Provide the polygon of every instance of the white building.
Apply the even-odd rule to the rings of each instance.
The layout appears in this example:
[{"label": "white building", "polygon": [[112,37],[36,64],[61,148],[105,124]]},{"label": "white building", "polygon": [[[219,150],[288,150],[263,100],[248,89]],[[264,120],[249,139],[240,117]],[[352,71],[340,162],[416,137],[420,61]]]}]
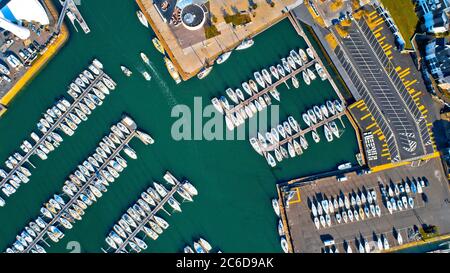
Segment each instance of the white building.
[{"label": "white building", "polygon": [[29,22],[38,23],[42,25],[49,25],[49,18],[44,8],[38,0],[7,0],[0,3],[0,28],[4,29],[9,31],[21,39],[27,39],[30,35],[30,31],[26,28],[22,26],[22,22]]}]

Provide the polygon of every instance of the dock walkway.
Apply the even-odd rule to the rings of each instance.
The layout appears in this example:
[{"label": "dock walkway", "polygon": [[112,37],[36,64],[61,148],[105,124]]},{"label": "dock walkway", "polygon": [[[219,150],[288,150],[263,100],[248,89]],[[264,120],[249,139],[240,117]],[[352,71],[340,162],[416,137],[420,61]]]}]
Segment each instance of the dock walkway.
[{"label": "dock walkway", "polygon": [[177,179],[176,181],[176,185],[172,187],[172,188],[162,200],[157,205],[149,214],[149,215],[142,220],[138,225],[137,227],[124,241],[115,251],[115,253],[119,253],[124,251],[123,250],[128,244],[143,228],[148,222],[150,220],[154,217],[159,210],[164,209],[163,207],[168,201],[182,185]]},{"label": "dock walkway", "polygon": [[265,149],[264,150],[265,152],[272,151],[277,147],[286,144],[294,139],[298,138],[312,131],[316,131],[317,129],[318,128],[336,119],[340,119],[341,123],[344,127],[345,129],[345,126],[341,119],[342,115],[346,115],[345,111],[338,113],[334,115],[315,124],[314,124],[307,128],[303,130],[299,130],[299,132],[290,136],[289,136],[275,144],[269,146]]},{"label": "dock walkway", "polygon": [[298,74],[304,71],[309,68],[316,63],[316,60],[312,60],[307,63],[293,71],[289,74],[281,78],[273,84],[258,92],[245,100],[231,109],[230,110],[224,109],[226,114],[231,114],[238,111],[239,110],[243,107],[249,104],[250,102],[255,100],[274,89],[285,82],[287,85],[287,80],[288,80],[294,77]]}]

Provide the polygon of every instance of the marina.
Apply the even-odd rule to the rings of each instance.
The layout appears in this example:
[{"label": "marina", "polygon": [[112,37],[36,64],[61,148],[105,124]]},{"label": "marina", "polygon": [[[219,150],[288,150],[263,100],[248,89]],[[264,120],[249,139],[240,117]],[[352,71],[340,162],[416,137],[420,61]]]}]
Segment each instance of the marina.
[{"label": "marina", "polygon": [[[174,199],[173,195],[181,190],[179,189],[184,189],[185,194],[187,194],[192,197],[198,194],[194,186],[187,181],[181,182],[168,172],[165,173],[171,178],[167,179],[165,175],[165,181],[173,186],[169,191],[164,190],[166,196],[159,194],[160,201],[155,200],[156,206],[149,211],[144,212],[143,219],[135,219],[138,223],[134,230],[128,234],[124,236],[124,240],[119,240],[115,250],[116,253],[129,252],[125,249],[127,245],[131,246],[136,239],[141,240],[137,236],[138,234],[147,228],[146,224],[150,223],[152,230],[160,234],[164,230],[160,229],[160,233],[152,220],[156,220],[156,225],[160,225],[165,230],[168,226],[167,222],[161,218],[157,218],[156,214],[161,210],[165,210],[163,206],[170,202],[174,202],[179,203]],[[156,188],[156,192],[153,191],[153,194],[157,196],[161,191]],[[140,252],[138,248],[132,247],[133,251]],[[179,206],[174,206],[174,210],[178,209],[181,213],[181,209],[180,210]],[[149,194],[152,193],[148,190],[147,191]],[[163,186],[159,185],[160,189]],[[156,240],[156,238],[155,237],[152,239]],[[163,224],[160,223],[162,220]],[[187,197],[182,197],[185,199]],[[189,185],[190,187],[185,186]]]},{"label": "marina", "polygon": [[[76,82],[82,82],[78,84],[72,81],[68,92],[78,93],[71,104],[63,96],[53,107],[48,109],[44,115],[45,119],[41,119],[37,126],[42,136],[39,137],[34,131],[31,135],[36,144],[32,145],[26,139],[20,149],[27,153],[25,155],[15,154],[16,162],[11,166],[7,166],[12,170],[7,173],[1,169],[1,174],[2,179],[0,183],[0,188],[4,189],[4,186],[22,170],[24,164],[29,163],[34,169],[35,167],[30,161],[30,157],[37,154],[41,159],[46,160],[48,153],[52,151],[52,146],[47,144],[49,139],[54,143],[56,142],[55,149],[63,139],[54,130],[62,131],[67,135],[72,136],[78,125],[81,121],[82,116],[88,116],[95,106],[80,116],[80,105],[89,100],[88,96],[94,96],[91,93],[98,85],[102,81],[109,81],[108,87],[102,83],[103,89],[107,91],[105,95],[109,94],[108,89],[112,90],[115,89],[115,82],[102,70],[103,66],[97,59],[89,66],[96,71],[90,80],[86,79],[84,83],[78,76]],[[102,101],[97,97],[95,104],[100,105]],[[74,91],[72,86],[76,87],[78,91]],[[15,192],[7,191],[8,194],[13,194]],[[43,145],[49,146],[47,151]],[[6,163],[11,162],[11,156]],[[54,119],[50,116],[53,115]]]},{"label": "marina", "polygon": [[[76,184],[77,190],[72,196],[68,195],[69,201],[60,201],[60,209],[53,212],[52,216],[48,210],[42,209],[40,211],[44,213],[43,217],[46,217],[51,220],[47,223],[40,219],[44,226],[41,226],[42,230],[40,231],[36,230],[37,233],[32,241],[21,246],[20,241],[15,243],[13,247],[15,250],[8,248],[6,252],[14,252],[19,251],[23,252],[38,251],[42,246],[35,248],[40,241],[45,241],[44,236],[49,235],[53,242],[58,242],[60,238],[64,236],[61,232],[57,232],[56,236],[54,232],[47,233],[50,229],[55,229],[59,222],[61,223],[61,217],[70,222],[74,222],[76,218],[81,219],[77,212],[75,215],[71,210],[80,200],[86,202],[81,198],[89,188],[93,190],[92,185],[101,181],[101,184],[107,184],[106,180],[110,182],[115,181],[108,176],[104,176],[106,168],[109,168],[110,164],[114,158],[118,158],[120,152],[124,149],[130,149],[128,145],[129,141],[137,135],[139,135],[141,139],[146,145],[151,144],[154,142],[152,138],[144,133],[137,131],[137,127],[133,120],[128,117],[124,117],[122,121],[122,125],[128,127],[128,135],[122,139],[116,149],[110,152],[110,156],[104,159],[103,164],[97,168],[95,168],[95,172],[89,174],[86,178],[82,179],[83,175],[76,175],[82,182],[78,180],[78,184],[75,183],[75,178],[71,177],[72,185]],[[118,128],[113,126],[110,136],[116,132],[113,128]],[[147,137],[143,139],[142,135],[146,135]],[[101,145],[96,150],[98,154],[99,149]],[[136,159],[132,155],[131,159]],[[52,239],[52,235],[57,237]],[[130,156],[129,151],[126,155]],[[101,194],[97,195],[100,199]],[[91,197],[92,198],[94,202],[96,199]],[[118,134],[117,138],[121,138]],[[110,168],[107,172],[111,172]],[[75,173],[79,172],[78,169]]]},{"label": "marina", "polygon": [[[92,35],[74,35],[70,42],[15,101],[0,122],[0,129],[8,133],[1,136],[4,149],[0,153],[0,157],[7,159],[8,153],[18,147],[19,141],[35,123],[34,119],[60,92],[60,87],[66,85],[72,75],[76,75],[85,65],[83,60],[92,59],[94,54],[109,68],[108,73],[118,83],[116,92],[112,93],[106,106],[94,111],[85,125],[78,128],[76,138],[67,138],[54,155],[40,165],[33,173],[34,182],[16,194],[0,212],[1,216],[9,219],[0,232],[2,238],[0,246],[2,250],[7,248],[16,234],[27,224],[30,211],[36,211],[49,197],[48,193],[60,191],[60,183],[72,169],[74,162],[82,162],[88,155],[86,150],[91,150],[107,129],[103,121],[113,119],[125,112],[134,118],[142,128],[148,128],[160,141],[150,149],[145,150],[139,142],[134,146],[141,160],[129,162],[128,170],[120,176],[126,183],[117,183],[104,194],[98,205],[92,206],[74,228],[66,232],[59,243],[45,249],[49,252],[70,252],[66,245],[71,241],[79,241],[82,252],[98,252],[105,243],[103,234],[107,234],[125,204],[131,204],[152,179],[156,178],[167,169],[173,170],[190,178],[201,193],[193,203],[183,207],[183,213],[170,218],[172,228],[163,233],[145,252],[178,252],[183,242],[192,244],[192,240],[201,237],[227,251],[247,252],[256,249],[266,252],[281,252],[279,236],[275,228],[277,221],[269,201],[275,193],[274,182],[302,175],[330,170],[343,161],[352,161],[357,147],[352,130],[347,129],[340,139],[328,144],[325,140],[310,147],[310,152],[284,163],[280,168],[272,169],[249,148],[247,141],[175,141],[170,132],[175,119],[169,117],[174,104],[185,104],[194,109],[192,97],[202,97],[204,102],[209,101],[215,91],[238,85],[259,69],[278,60],[293,48],[306,48],[304,41],[297,36],[289,21],[285,20],[255,38],[255,44],[249,49],[234,52],[226,62],[214,68],[210,75],[202,80],[193,79],[176,86],[168,74],[159,52],[151,46],[149,30],[142,26],[136,16],[136,6],[131,2],[112,2],[108,7],[92,1],[78,7],[90,24]],[[308,87],[302,83],[296,92],[287,92],[284,84],[277,87],[282,94],[281,115],[292,114],[300,123],[301,117],[297,115],[312,105],[320,104],[327,99],[338,99],[327,81],[316,80]],[[144,50],[152,62],[152,81],[148,82],[137,73],[143,66],[138,54]],[[123,63],[135,74],[127,78],[119,68]],[[254,206],[260,207],[259,217],[249,219],[248,215],[254,213]],[[67,58],[72,60],[65,75],[58,76],[62,67],[67,67]],[[313,159],[316,153],[327,154],[320,163]],[[111,15],[123,18],[122,22],[110,22]],[[249,230],[241,230],[243,220],[249,226]],[[112,38],[116,40],[113,44],[102,42]],[[346,127],[352,127],[344,117]],[[243,243],[236,246],[236,239]],[[90,47],[93,51],[86,51],[85,47]],[[255,180],[255,170],[259,174]],[[321,92],[308,92],[317,89]],[[30,115],[24,116],[24,110]],[[274,41],[279,41],[275,47]]]}]

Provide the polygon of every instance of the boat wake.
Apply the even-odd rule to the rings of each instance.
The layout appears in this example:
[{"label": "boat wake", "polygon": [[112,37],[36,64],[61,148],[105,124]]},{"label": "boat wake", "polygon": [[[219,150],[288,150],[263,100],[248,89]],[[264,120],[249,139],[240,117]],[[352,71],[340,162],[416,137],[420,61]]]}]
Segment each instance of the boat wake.
[{"label": "boat wake", "polygon": [[162,78],[161,76],[154,67],[152,62],[150,60],[150,64],[148,64],[148,66],[150,69],[157,82],[157,83],[162,90],[164,95],[168,100],[168,102],[169,106],[174,107],[172,106],[178,105],[178,102],[173,94],[170,90],[166,83]]}]

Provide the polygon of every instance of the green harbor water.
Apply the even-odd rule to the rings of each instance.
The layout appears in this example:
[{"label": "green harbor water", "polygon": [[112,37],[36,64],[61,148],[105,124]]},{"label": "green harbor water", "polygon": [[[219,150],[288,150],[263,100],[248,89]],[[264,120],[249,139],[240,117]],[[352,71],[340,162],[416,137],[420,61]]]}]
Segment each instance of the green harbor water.
[{"label": "green harbor water", "polygon": [[[159,212],[171,225],[156,241],[147,238],[148,252],[181,252],[184,246],[201,236],[224,252],[281,252],[277,228],[277,220],[269,200],[277,195],[275,183],[310,174],[335,169],[338,164],[349,161],[356,165],[355,155],[358,151],[355,133],[348,120],[344,119],[345,129],[340,139],[327,143],[321,129],[322,141],[316,145],[308,135],[309,148],[301,157],[285,160],[272,170],[265,160],[253,150],[247,140],[221,141],[175,141],[171,135],[171,126],[178,119],[170,116],[173,106],[183,103],[193,109],[194,97],[202,97],[204,107],[209,104],[212,97],[222,95],[227,87],[239,87],[241,82],[250,78],[255,71],[276,63],[293,48],[306,48],[306,43],[297,34],[288,20],[284,20],[255,38],[255,45],[249,49],[234,53],[226,63],[216,66],[209,76],[201,81],[196,78],[178,85],[171,79],[163,63],[162,55],[154,49],[151,40],[153,33],[141,25],[135,15],[138,6],[132,1],[90,1],[83,1],[79,8],[91,29],[91,34],[76,33],[70,24],[71,34],[70,40],[48,65],[16,98],[0,121],[0,156],[1,162],[18,149],[23,140],[29,138],[43,112],[59,97],[66,94],[67,86],[89,63],[94,57],[103,62],[106,71],[119,85],[80,127],[72,137],[64,136],[64,141],[58,149],[50,154],[48,160],[42,161],[34,155],[31,162],[38,167],[32,170],[31,181],[19,189],[0,210],[0,251],[4,250],[15,241],[15,237],[28,222],[39,215],[39,208],[55,193],[59,193],[66,178],[94,149],[113,123],[117,122],[124,113],[130,115],[141,129],[151,134],[156,140],[154,145],[146,146],[136,139],[129,144],[137,151],[138,160],[129,160],[129,165],[98,202],[86,210],[83,220],[74,224],[74,228],[65,232],[65,237],[58,243],[52,243],[49,252],[70,252],[66,245],[73,240],[79,242],[82,252],[100,252],[106,245],[104,238],[121,215],[154,180],[161,181],[165,171],[169,170],[178,177],[189,179],[199,192],[193,203],[182,203],[182,213],[173,213],[171,217]],[[285,120],[290,114],[300,121],[302,112],[309,107],[337,97],[328,81],[315,80],[308,88],[302,81],[299,89],[281,87],[280,120]],[[118,68],[122,63],[134,71],[133,77],[126,78]],[[141,50],[151,59],[151,67],[146,67],[139,57]],[[154,76],[150,82],[145,81],[138,71],[147,70]]]}]

